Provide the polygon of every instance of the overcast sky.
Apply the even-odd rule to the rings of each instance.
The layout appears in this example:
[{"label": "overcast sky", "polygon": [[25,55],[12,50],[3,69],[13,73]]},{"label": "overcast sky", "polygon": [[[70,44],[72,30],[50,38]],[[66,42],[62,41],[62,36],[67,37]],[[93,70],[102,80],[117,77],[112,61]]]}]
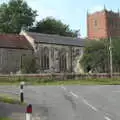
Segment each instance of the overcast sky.
[{"label": "overcast sky", "polygon": [[[29,5],[34,9],[38,11],[38,15],[37,20],[39,20],[48,16],[52,16],[56,18],[56,19],[60,19],[63,22],[67,24],[69,24],[71,29],[80,29],[81,33],[81,37],[82,35],[83,37],[87,35],[86,17],[87,9],[91,12],[98,11],[104,8],[104,3],[106,6],[106,8],[111,9],[115,11],[118,11],[118,9],[120,6],[120,0],[26,0]],[[10,0],[0,0],[0,3],[6,2]]]}]

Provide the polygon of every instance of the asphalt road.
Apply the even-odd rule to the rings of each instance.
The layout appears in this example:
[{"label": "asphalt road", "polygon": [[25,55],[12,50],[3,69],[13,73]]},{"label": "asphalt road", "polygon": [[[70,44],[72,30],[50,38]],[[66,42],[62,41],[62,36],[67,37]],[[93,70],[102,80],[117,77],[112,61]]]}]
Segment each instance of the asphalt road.
[{"label": "asphalt road", "polygon": [[[33,105],[33,114],[34,120],[120,120],[120,86],[110,85],[112,86],[82,86],[76,85],[78,86],[26,86],[24,90],[25,94],[25,100],[29,105],[29,103]],[[0,93],[10,93],[8,94],[19,96],[19,88],[14,86],[0,86]]]}]

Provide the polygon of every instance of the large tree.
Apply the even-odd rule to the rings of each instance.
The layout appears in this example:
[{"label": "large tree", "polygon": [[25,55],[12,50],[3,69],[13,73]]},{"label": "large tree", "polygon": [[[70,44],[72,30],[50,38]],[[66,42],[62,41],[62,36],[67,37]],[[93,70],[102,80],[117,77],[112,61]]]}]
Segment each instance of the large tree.
[{"label": "large tree", "polygon": [[108,69],[108,60],[109,62],[108,57],[109,55],[107,47],[104,41],[99,41],[91,40],[93,41],[87,40],[89,41],[86,41],[84,53],[83,57],[81,62],[84,68],[85,72],[89,72],[91,70],[95,72],[103,72],[103,69],[104,71],[106,66]]},{"label": "large tree", "polygon": [[[110,54],[109,48],[110,44],[108,43],[110,43],[109,39],[105,39],[107,40],[102,40],[98,41],[94,40],[91,41],[91,40],[86,41],[84,53],[83,57],[81,62],[84,68],[85,72],[87,72],[91,70],[95,72],[109,72],[110,70],[110,66],[109,62],[110,60],[110,56],[109,52]],[[120,46],[119,48],[120,42],[120,38],[112,38],[112,50],[113,66],[113,70],[114,72],[118,72],[118,68],[120,71],[119,67],[120,69]]]},{"label": "large tree", "polygon": [[25,1],[21,0],[11,0],[7,3],[4,3],[0,5],[0,33],[19,33],[24,26],[24,28],[28,28],[28,27],[33,25],[33,23],[35,20],[36,14],[37,16],[36,11],[32,10]]},{"label": "large tree", "polygon": [[31,28],[30,31],[42,33],[52,34],[56,34],[64,36],[67,36],[76,37],[78,33],[77,29],[76,31],[71,30],[69,27],[70,26],[63,23],[59,20],[57,20],[51,17],[46,17],[48,18],[43,19],[37,23],[35,27]]}]

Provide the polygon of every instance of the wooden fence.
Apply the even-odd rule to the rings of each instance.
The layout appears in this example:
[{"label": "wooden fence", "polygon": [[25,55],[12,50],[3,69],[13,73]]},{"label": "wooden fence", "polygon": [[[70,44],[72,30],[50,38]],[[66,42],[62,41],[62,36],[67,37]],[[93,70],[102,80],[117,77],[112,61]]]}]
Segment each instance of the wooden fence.
[{"label": "wooden fence", "polygon": [[[61,80],[65,80],[66,78],[66,80],[69,79],[81,79],[96,78],[110,78],[111,77],[109,73],[95,73],[89,74],[85,73],[87,74],[82,74],[68,73],[52,73],[54,74],[48,73],[50,74],[0,74],[0,78],[10,77],[9,78],[15,77],[19,77],[32,78],[43,78],[54,79],[58,80],[57,79]],[[120,77],[120,73],[113,73],[112,77],[115,78],[119,78]]]}]

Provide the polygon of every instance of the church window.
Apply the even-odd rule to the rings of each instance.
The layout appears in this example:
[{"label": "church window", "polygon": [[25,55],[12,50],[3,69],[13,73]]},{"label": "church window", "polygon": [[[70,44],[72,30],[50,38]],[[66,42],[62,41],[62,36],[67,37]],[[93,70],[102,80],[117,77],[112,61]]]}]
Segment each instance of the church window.
[{"label": "church window", "polygon": [[61,72],[65,72],[67,68],[67,66],[66,63],[67,65],[66,61],[67,63],[66,58],[66,52],[61,51],[60,54],[59,63],[59,67]]},{"label": "church window", "polygon": [[80,51],[79,49],[76,49],[76,55],[79,55]]},{"label": "church window", "polygon": [[49,69],[49,49],[46,47],[42,49],[44,50],[41,51],[41,68],[44,70]]}]

